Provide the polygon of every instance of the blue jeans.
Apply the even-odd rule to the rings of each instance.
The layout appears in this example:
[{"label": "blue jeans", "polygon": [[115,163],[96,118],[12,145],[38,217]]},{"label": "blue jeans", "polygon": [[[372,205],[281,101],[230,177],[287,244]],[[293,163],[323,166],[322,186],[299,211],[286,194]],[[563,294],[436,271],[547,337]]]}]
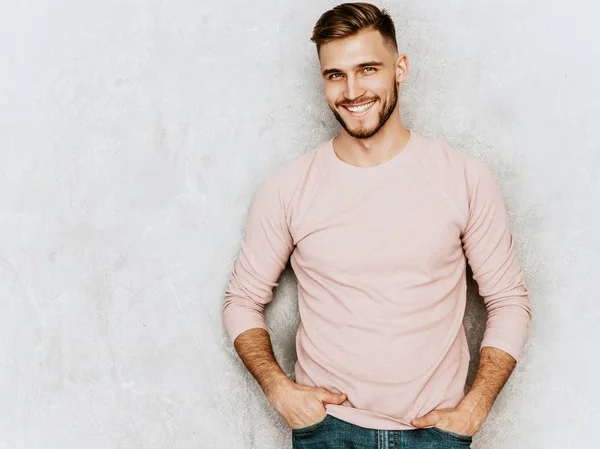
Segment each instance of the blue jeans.
[{"label": "blue jeans", "polygon": [[463,435],[433,427],[404,430],[383,430],[364,428],[327,414],[321,421],[302,428],[292,429],[292,439],[293,449],[442,449],[471,448],[472,436]]}]

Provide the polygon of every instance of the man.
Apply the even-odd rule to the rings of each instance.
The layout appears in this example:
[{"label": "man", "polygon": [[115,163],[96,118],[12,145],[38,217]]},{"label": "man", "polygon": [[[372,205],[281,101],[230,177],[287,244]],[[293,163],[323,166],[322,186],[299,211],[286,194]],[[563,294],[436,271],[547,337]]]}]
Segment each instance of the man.
[{"label": "man", "polygon": [[[394,25],[387,12],[367,3],[345,3],[321,15],[310,38],[316,44],[327,103],[342,127],[339,134],[273,171],[255,194],[239,256],[226,289],[223,322],[239,356],[291,429],[295,448],[440,448],[469,447],[521,355],[531,317],[529,295],[515,253],[508,217],[500,190],[489,168],[479,159],[455,149],[440,139],[428,138],[403,126],[398,107],[398,88],[408,75],[407,56],[398,54]],[[281,370],[273,355],[263,312],[288,258],[298,279],[299,326],[296,340],[297,356],[294,382]],[[475,381],[467,392],[465,385],[470,357],[463,322],[466,299],[466,265],[468,261],[488,312]]]}]

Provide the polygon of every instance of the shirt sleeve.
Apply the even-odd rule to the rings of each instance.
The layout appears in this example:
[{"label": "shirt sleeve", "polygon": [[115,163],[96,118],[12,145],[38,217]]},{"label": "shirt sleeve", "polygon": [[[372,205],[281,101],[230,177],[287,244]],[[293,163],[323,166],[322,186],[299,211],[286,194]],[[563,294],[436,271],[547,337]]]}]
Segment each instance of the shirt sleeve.
[{"label": "shirt sleeve", "polygon": [[241,243],[239,253],[225,290],[225,298],[222,310],[222,320],[229,337],[233,343],[238,335],[251,328],[262,328],[267,330],[264,312],[265,305],[273,299],[273,288],[279,285],[277,281],[289,258],[294,246],[287,222],[284,200],[281,193],[281,178],[277,169],[261,185],[254,196],[248,216],[245,233]]},{"label": "shirt sleeve", "polygon": [[492,173],[484,162],[471,156],[466,168],[469,204],[469,211],[467,223],[461,237],[465,254],[479,288],[479,294],[483,297],[487,312],[486,326],[480,348],[491,346],[503,350],[519,361],[528,331],[531,314],[529,295],[524,279],[523,273],[514,251],[514,241],[509,226],[509,219],[501,191]]}]

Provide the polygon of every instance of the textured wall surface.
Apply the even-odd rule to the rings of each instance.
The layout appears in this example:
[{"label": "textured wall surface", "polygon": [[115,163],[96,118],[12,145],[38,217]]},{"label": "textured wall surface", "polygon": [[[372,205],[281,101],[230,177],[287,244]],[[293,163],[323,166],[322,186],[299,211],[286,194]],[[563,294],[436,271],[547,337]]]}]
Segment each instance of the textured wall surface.
[{"label": "textured wall surface", "polygon": [[[311,29],[321,13],[338,3],[329,1],[223,1],[11,0],[3,2],[0,17],[0,208],[0,449],[183,448],[273,449],[291,447],[290,431],[235,354],[220,321],[223,289],[235,261],[250,201],[260,181],[276,166],[304,152],[338,132],[338,125],[323,99]],[[404,123],[424,134],[439,137],[489,163],[504,192],[519,255],[530,290],[534,315],[524,356],[474,440],[473,448],[582,449],[597,447],[599,419],[600,254],[600,29],[597,24],[600,7],[590,0],[548,0],[460,1],[409,0],[377,2],[390,10],[396,22],[400,49],[409,56],[409,78],[401,89],[400,106]],[[276,355],[285,371],[292,374],[295,358],[294,337],[298,323],[295,278],[288,265],[266,313]],[[474,358],[486,318],[479,298],[472,294],[465,320]]]}]

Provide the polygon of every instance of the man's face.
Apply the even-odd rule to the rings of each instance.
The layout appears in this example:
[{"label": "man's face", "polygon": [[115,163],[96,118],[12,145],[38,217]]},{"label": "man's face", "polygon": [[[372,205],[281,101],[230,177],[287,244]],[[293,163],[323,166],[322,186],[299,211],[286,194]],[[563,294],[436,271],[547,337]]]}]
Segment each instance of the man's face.
[{"label": "man's face", "polygon": [[[399,57],[396,52],[387,45],[378,31],[363,31],[355,35],[323,44],[320,49],[321,71],[324,83],[324,92],[329,106],[341,126],[353,137],[361,139],[372,137],[384,126],[392,114],[397,113],[398,91],[399,84],[406,76],[407,63],[405,54]],[[347,108],[358,105],[366,105],[354,111]]]}]

